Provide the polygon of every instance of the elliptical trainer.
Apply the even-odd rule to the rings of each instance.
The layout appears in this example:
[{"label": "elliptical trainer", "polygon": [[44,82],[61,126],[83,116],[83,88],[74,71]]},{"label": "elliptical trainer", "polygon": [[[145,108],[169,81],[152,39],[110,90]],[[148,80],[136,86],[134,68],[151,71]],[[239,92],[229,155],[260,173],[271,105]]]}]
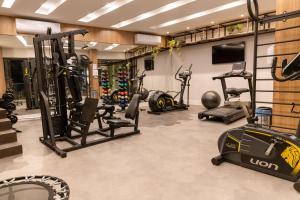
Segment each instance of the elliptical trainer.
[{"label": "elliptical trainer", "polygon": [[[175,96],[171,96],[169,91],[165,92],[161,91],[157,91],[152,94],[149,99],[149,107],[151,111],[148,111],[148,113],[153,114],[159,114],[165,112],[177,110],[187,110],[189,106],[189,96],[190,82],[192,73],[191,68],[192,70],[192,65],[190,65],[189,69],[179,73],[183,66],[180,66],[175,75],[176,80],[181,82],[181,88],[179,92],[177,92]],[[184,103],[184,96],[186,88],[187,86],[187,104]],[[178,103],[175,99],[179,96],[179,100]]]}]

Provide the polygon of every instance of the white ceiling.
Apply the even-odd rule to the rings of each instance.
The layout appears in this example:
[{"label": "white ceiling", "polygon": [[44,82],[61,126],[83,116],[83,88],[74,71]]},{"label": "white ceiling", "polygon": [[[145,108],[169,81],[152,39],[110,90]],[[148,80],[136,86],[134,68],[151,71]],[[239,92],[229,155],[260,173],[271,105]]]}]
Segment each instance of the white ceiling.
[{"label": "white ceiling", "polygon": [[[100,27],[109,28],[113,25],[123,21],[173,2],[177,0],[136,0],[89,23],[80,22],[77,20],[100,8],[113,0],[68,0],[49,15],[43,15],[35,14],[35,11],[47,0],[16,0],[12,8],[0,8],[0,15],[5,15],[30,18],[51,21]],[[120,29],[131,31],[155,33],[159,34],[174,33],[184,31],[188,27],[194,28],[209,25],[211,21],[219,23],[229,20],[240,18],[241,14],[248,16],[246,5],[241,6],[224,11],[188,21],[164,28],[154,30],[149,28],[166,22],[192,14],[210,9],[235,1],[236,0],[197,0],[194,2],[178,8],[130,25]],[[276,0],[259,0],[260,2],[261,12],[270,11],[275,10]],[[0,0],[1,4],[4,0]]]},{"label": "white ceiling", "polygon": [[[24,36],[24,38],[26,41],[28,46],[27,47],[18,40],[17,37],[13,36],[4,35],[0,35],[0,47],[9,48],[33,48],[33,36]],[[127,51],[136,47],[135,45],[121,45],[107,52],[122,52]],[[99,43],[95,46],[88,49],[96,49],[99,51],[106,51],[105,49],[111,45],[112,44],[104,43]],[[78,41],[76,41],[75,46],[76,49],[79,50],[86,45],[89,45],[88,41],[87,43]]]}]

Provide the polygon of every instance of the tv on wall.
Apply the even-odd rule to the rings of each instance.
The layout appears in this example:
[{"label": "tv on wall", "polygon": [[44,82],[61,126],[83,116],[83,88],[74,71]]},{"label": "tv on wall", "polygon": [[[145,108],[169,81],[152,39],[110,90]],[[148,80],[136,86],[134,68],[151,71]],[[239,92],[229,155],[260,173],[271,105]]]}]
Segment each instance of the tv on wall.
[{"label": "tv on wall", "polygon": [[144,62],[145,70],[148,71],[154,70],[154,59],[151,55],[150,57],[146,57],[144,60]]},{"label": "tv on wall", "polygon": [[236,42],[238,43],[233,43],[225,44],[214,46],[212,48],[212,64],[219,64],[230,63],[241,62],[245,61],[245,42]]}]

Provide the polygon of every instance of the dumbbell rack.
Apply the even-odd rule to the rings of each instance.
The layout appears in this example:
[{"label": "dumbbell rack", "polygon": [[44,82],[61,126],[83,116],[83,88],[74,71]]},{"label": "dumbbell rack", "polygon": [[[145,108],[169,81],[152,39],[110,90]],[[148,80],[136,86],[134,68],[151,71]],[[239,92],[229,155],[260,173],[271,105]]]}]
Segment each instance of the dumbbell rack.
[{"label": "dumbbell rack", "polygon": [[110,93],[109,89],[110,91],[109,75],[107,70],[103,70],[101,73],[101,83],[103,94],[102,96],[103,100],[104,103],[107,104],[110,102],[110,94],[108,93]]},{"label": "dumbbell rack", "polygon": [[121,65],[123,66],[119,67],[118,72],[119,91],[118,93],[119,103],[120,108],[121,106],[122,111],[126,110],[125,109],[128,105],[128,99],[129,101],[128,92],[128,70],[126,66],[125,65]]}]

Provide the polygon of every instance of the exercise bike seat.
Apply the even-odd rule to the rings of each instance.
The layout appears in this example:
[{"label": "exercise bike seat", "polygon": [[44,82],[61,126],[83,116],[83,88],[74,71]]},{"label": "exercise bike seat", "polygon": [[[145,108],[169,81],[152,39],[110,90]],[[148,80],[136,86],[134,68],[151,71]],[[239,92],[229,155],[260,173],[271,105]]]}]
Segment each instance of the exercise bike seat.
[{"label": "exercise bike seat", "polygon": [[234,96],[239,96],[244,93],[249,92],[250,90],[246,88],[228,88],[225,90],[227,94]]}]

